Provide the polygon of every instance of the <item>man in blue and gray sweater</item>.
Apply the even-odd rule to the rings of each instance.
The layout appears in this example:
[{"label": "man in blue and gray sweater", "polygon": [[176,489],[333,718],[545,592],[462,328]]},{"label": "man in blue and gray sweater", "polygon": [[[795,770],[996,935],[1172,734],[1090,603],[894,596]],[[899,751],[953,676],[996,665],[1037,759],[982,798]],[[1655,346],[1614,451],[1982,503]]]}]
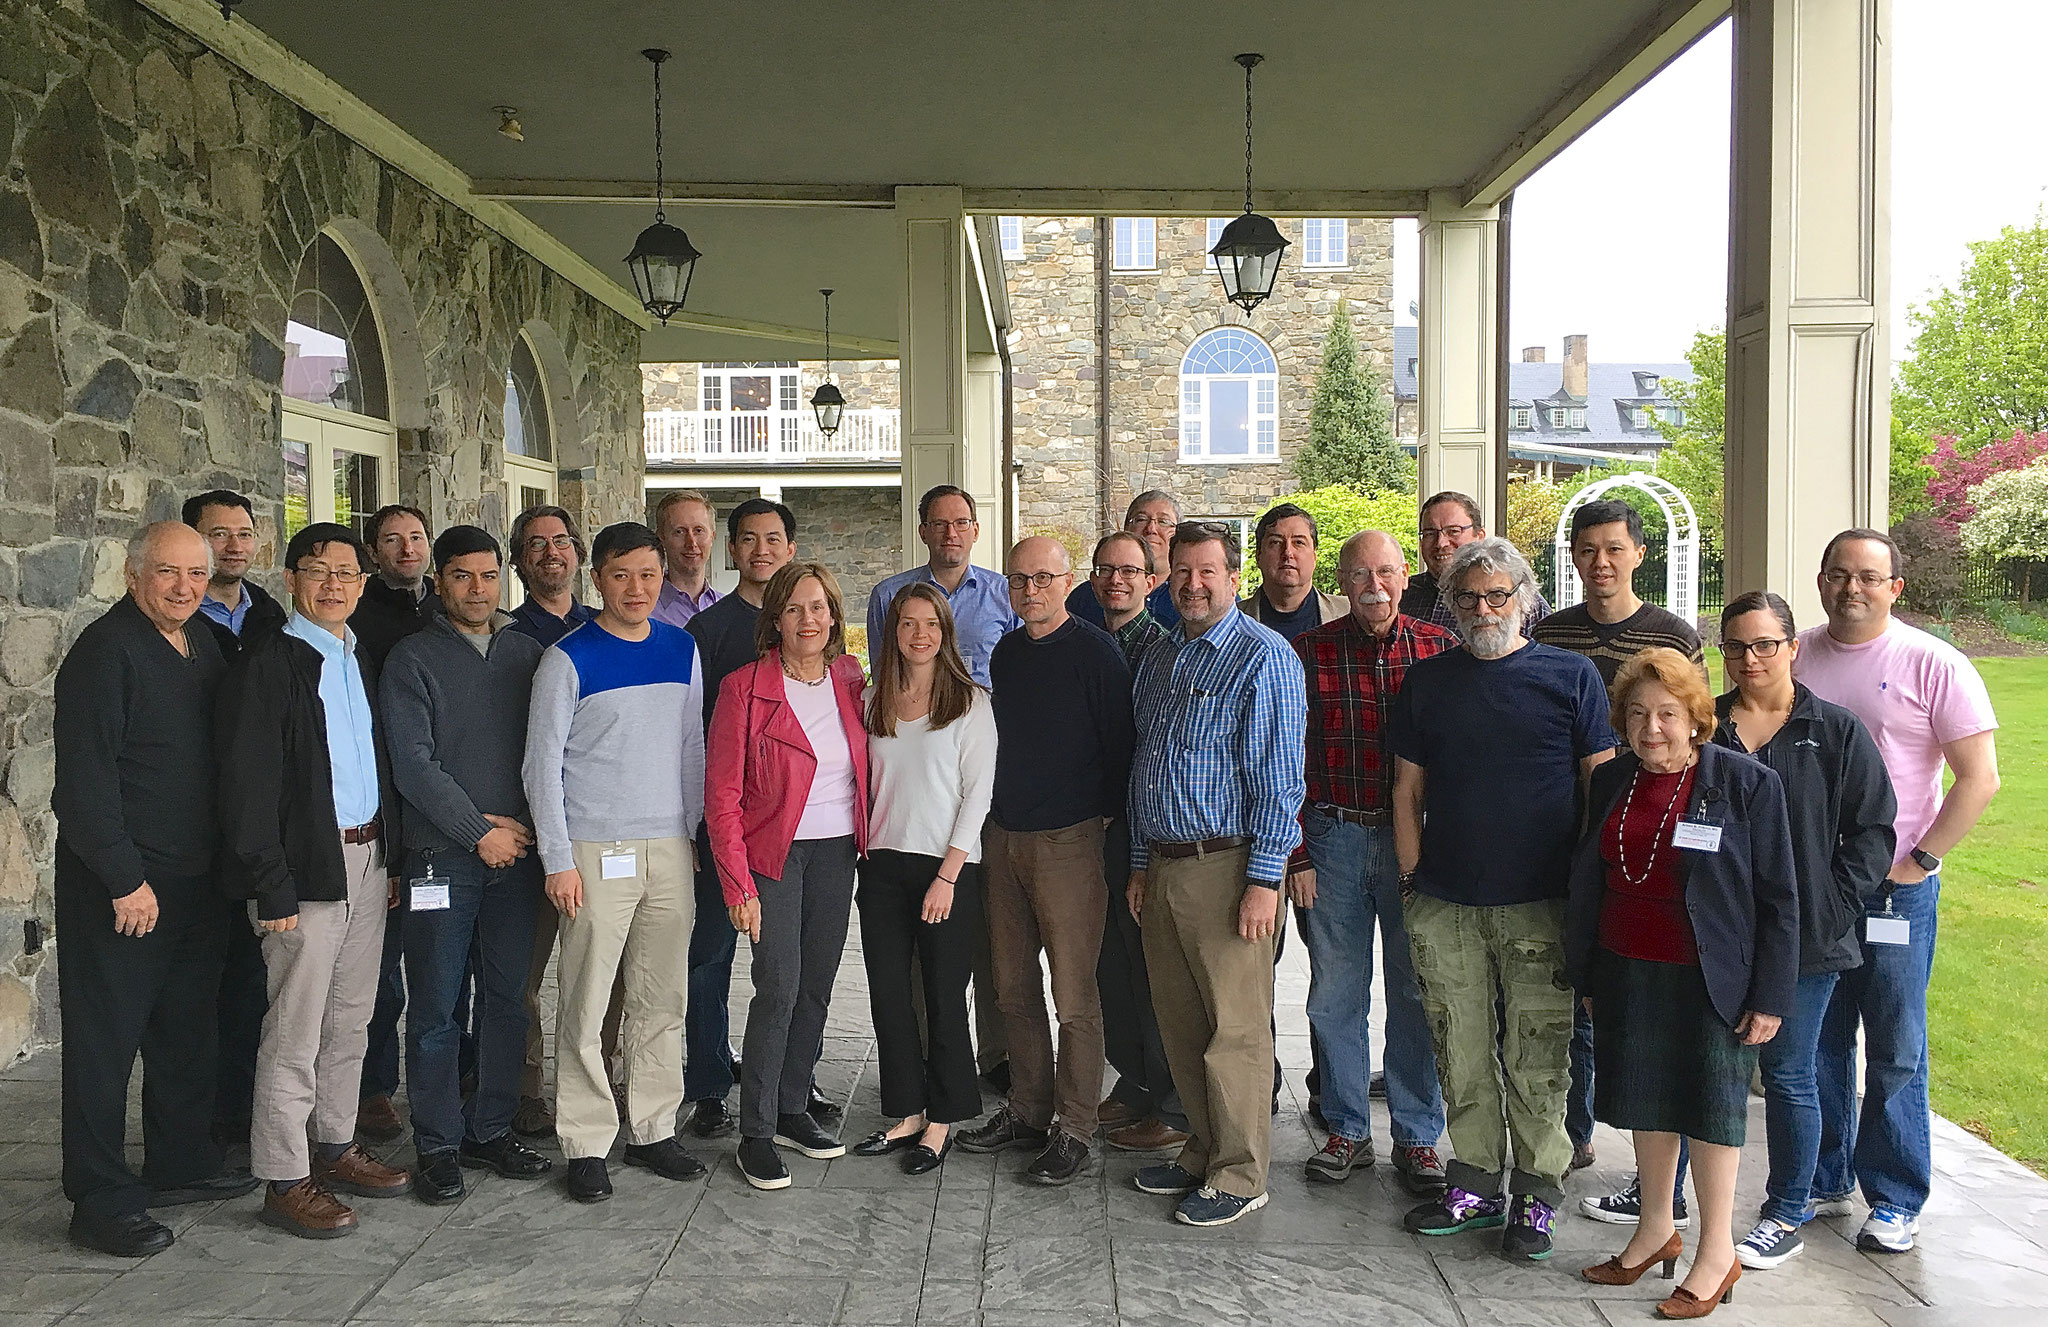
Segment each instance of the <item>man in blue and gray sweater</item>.
[{"label": "man in blue and gray sweater", "polygon": [[[512,1137],[511,1125],[524,1058],[524,983],[543,886],[520,773],[533,677],[543,649],[501,610],[503,559],[495,538],[477,526],[461,525],[445,529],[434,542],[435,586],[443,611],[392,647],[381,682],[393,777],[404,803],[406,847],[404,962],[410,1005],[406,1032],[407,1078],[419,1163],[413,1192],[429,1204],[453,1203],[465,1192],[461,1166],[486,1168],[513,1179],[538,1179],[552,1164]],[[457,1001],[471,969],[472,947],[476,956],[477,1084],[465,1107],[459,1085]]]},{"label": "man in blue and gray sweater", "polygon": [[650,618],[664,579],[659,543],[650,528],[623,522],[600,532],[591,548],[593,576],[604,610],[548,650],[535,674],[523,773],[550,899],[562,915],[557,1032],[557,1131],[568,1166],[569,1196],[583,1202],[600,1202],[612,1194],[605,1159],[620,1127],[600,1047],[600,1028],[616,977],[625,992],[620,1040],[629,1131],[624,1160],[681,1181],[706,1169],[677,1143],[673,1129],[682,1098],[681,1053],[687,994],[686,954],[694,915],[693,838],[702,819],[705,770],[701,657],[689,633]]}]

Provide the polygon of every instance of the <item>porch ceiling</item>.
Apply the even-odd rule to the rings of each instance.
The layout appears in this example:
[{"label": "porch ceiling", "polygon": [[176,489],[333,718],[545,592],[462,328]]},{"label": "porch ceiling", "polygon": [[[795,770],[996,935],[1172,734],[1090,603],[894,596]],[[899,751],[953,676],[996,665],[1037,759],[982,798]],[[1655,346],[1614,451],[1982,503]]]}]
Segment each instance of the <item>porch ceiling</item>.
[{"label": "porch ceiling", "polygon": [[[675,51],[664,73],[669,178],[737,185],[743,199],[792,185],[797,198],[837,193],[840,206],[678,202],[669,212],[704,252],[690,311],[739,322],[816,328],[819,286],[835,286],[834,330],[880,345],[895,340],[900,281],[893,215],[879,203],[896,184],[950,183],[988,202],[1084,204],[1143,189],[1195,195],[1182,210],[1206,210],[1242,180],[1242,88],[1231,54],[1257,49],[1259,191],[1352,202],[1351,211],[1408,211],[1431,189],[1481,196],[1619,79],[1637,83],[1672,53],[1656,49],[1660,33],[1703,26],[1699,0],[1322,0],[1249,8],[1239,0],[1125,0],[1118,4],[904,0],[681,6],[670,0],[564,5],[558,0],[353,0],[346,6],[243,0],[235,21],[250,23],[623,283],[623,256],[646,217],[652,174],[650,88],[642,46]],[[648,359],[787,357],[804,348],[739,332],[656,329],[645,337]],[[495,104],[517,106],[526,141],[499,136]],[[605,197],[540,202],[585,190]]]}]

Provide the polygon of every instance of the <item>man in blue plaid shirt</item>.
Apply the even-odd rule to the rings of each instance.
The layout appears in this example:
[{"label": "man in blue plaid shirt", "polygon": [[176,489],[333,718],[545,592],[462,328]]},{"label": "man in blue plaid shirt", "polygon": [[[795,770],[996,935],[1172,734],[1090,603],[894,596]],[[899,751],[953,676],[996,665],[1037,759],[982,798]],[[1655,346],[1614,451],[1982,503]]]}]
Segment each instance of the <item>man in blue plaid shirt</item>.
[{"label": "man in blue plaid shirt", "polygon": [[1134,695],[1138,740],[1130,782],[1131,877],[1127,893],[1132,915],[1141,918],[1152,996],[1173,1081],[1181,1093],[1191,1135],[1174,1162],[1142,1169],[1135,1183],[1144,1192],[1180,1196],[1175,1218],[1195,1226],[1225,1225],[1264,1205],[1271,1149],[1272,967],[1282,882],[1288,858],[1300,841],[1298,817],[1304,800],[1305,682],[1301,663],[1285,640],[1237,610],[1241,551],[1229,526],[1205,522],[1180,525],[1170,545],[1170,584],[1181,625],[1146,652]]}]

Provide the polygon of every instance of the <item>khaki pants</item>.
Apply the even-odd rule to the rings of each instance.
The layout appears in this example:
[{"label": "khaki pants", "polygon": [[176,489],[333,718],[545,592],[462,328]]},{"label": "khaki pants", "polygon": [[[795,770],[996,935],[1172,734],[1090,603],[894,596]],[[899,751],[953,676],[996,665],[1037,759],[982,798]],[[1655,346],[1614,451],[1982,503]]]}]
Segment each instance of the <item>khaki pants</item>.
[{"label": "khaki pants", "polygon": [[[301,902],[294,929],[260,932],[269,1000],[257,1056],[250,1141],[252,1173],[264,1180],[298,1180],[310,1175],[308,1124],[314,1142],[345,1145],[354,1138],[362,1066],[379,979],[389,897],[383,842],[342,845],[348,892],[346,901]],[[255,926],[256,903],[249,904],[251,925]]]},{"label": "khaki pants", "polygon": [[[1558,1206],[1573,1150],[1564,1127],[1574,995],[1563,980],[1563,900],[1494,907],[1462,906],[1417,893],[1405,901],[1405,920],[1424,1011],[1431,1030],[1454,1159],[1446,1166],[1450,1184],[1490,1198],[1506,1189]],[[1504,1031],[1496,1016],[1497,1006],[1506,1009]]]},{"label": "khaki pants", "polygon": [[[694,848],[689,838],[675,838],[572,844],[573,860],[582,880],[583,904],[574,917],[560,918],[559,1004],[556,1029],[558,1134],[565,1158],[605,1157],[618,1135],[619,1119],[601,1046],[600,1032],[615,980],[623,980],[625,993],[620,1041],[631,1144],[648,1144],[673,1136],[682,1097],[682,1039],[687,997],[687,949],[694,913]],[[632,875],[605,880],[602,857],[612,851],[633,853]]]},{"label": "khaki pants", "polygon": [[[525,1041],[525,1060],[519,1086],[519,1097],[545,1100],[544,1045],[540,994],[549,962],[556,948],[560,914],[543,894],[536,921],[524,1002],[528,1022]],[[615,982],[601,1032],[601,1053],[607,1068],[615,1073],[618,1067],[618,1042],[623,1002],[623,980]]]},{"label": "khaki pants", "polygon": [[1264,1194],[1270,1165],[1274,1043],[1272,1030],[1274,938],[1246,942],[1237,931],[1250,854],[1249,845],[1195,858],[1150,858],[1142,915],[1143,944],[1153,1003],[1172,1081],[1181,1097],[1191,1136],[1176,1160],[1208,1186],[1241,1198]]},{"label": "khaki pants", "polygon": [[[1010,832],[990,821],[985,830],[985,907],[999,1003],[1011,1065],[1009,1110],[1026,1124],[1044,1129],[1057,1117],[1061,1129],[1086,1144],[1096,1134],[1105,1058],[1101,1005],[1096,973],[1106,915],[1107,890],[1103,875],[1101,820],[1093,819],[1051,831]],[[1055,1009],[1060,1029],[1057,1059],[1046,1013],[1039,959],[1042,950],[1050,967]]]}]

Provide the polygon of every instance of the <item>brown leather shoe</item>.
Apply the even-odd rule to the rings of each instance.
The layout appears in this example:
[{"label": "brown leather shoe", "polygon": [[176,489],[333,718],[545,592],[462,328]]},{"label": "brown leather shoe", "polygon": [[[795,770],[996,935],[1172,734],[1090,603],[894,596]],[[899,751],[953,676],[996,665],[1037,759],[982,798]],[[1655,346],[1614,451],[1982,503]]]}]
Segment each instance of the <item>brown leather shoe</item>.
[{"label": "brown leather shoe", "polygon": [[359,1196],[377,1198],[402,1196],[410,1191],[412,1183],[410,1171],[385,1165],[357,1145],[352,1144],[337,1158],[329,1163],[313,1162],[314,1178],[327,1188]]},{"label": "brown leather shoe", "polygon": [[308,1178],[281,1194],[267,1184],[260,1220],[298,1236],[311,1239],[330,1239],[354,1234],[358,1223],[355,1214],[315,1179]]},{"label": "brown leather shoe", "polygon": [[361,1100],[355,1132],[360,1136],[376,1142],[389,1142],[399,1137],[403,1130],[403,1124],[389,1096],[381,1093]]},{"label": "brown leather shoe", "polygon": [[1172,1128],[1155,1116],[1145,1118],[1108,1133],[1104,1138],[1108,1145],[1119,1150],[1137,1152],[1149,1152],[1181,1147],[1187,1142],[1189,1134]]},{"label": "brown leather shoe", "polygon": [[1103,1131],[1112,1131],[1138,1122],[1141,1118],[1140,1114],[1132,1107],[1112,1096],[1104,1098],[1098,1107],[1098,1124]]}]

